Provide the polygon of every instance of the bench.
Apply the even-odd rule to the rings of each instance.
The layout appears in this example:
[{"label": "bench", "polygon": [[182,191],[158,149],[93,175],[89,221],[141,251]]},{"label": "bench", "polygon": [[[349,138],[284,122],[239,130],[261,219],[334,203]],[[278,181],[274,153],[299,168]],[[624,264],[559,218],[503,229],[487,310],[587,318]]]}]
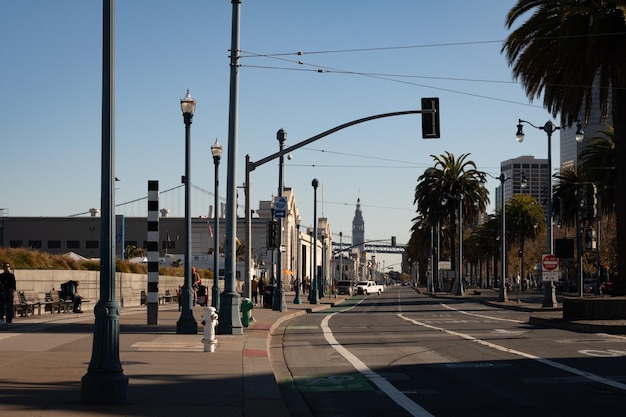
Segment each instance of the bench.
[{"label": "bench", "polygon": [[59,296],[58,292],[54,291],[49,291],[51,292],[46,292],[45,296],[44,305],[44,311],[50,311],[52,314],[56,311],[59,315],[62,310],[67,313],[72,305],[72,303],[61,299]]},{"label": "bench", "polygon": [[35,291],[29,290],[24,290],[19,292],[21,302],[26,305],[33,315],[35,315],[35,310],[37,310],[37,315],[41,315],[41,308],[42,302],[39,296]]},{"label": "bench", "polygon": [[29,306],[22,302],[22,299],[19,291],[14,291],[13,296],[13,317],[17,317],[19,313],[19,317],[27,317],[29,313],[33,310],[33,307]]}]

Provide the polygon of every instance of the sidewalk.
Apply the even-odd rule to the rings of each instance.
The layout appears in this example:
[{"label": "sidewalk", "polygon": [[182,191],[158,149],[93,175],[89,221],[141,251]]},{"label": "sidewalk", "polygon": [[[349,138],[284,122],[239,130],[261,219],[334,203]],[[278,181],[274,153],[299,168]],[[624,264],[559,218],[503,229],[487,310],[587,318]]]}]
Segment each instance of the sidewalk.
[{"label": "sidewalk", "polygon": [[[318,305],[311,305],[304,296],[300,305],[293,304],[294,293],[285,293],[287,310],[282,312],[256,306],[252,311],[253,323],[240,335],[217,335],[218,343],[215,352],[204,352],[203,337],[203,326],[199,323],[197,335],[176,335],[176,323],[180,317],[177,304],[159,305],[159,326],[147,326],[146,306],[123,308],[120,315],[120,359],[124,375],[128,378],[128,405],[100,406],[83,405],[80,401],[81,378],[86,374],[91,359],[93,338],[93,313],[77,314],[66,313],[62,314],[43,313],[39,316],[15,319],[11,326],[0,326],[0,414],[15,417],[106,416],[141,416],[160,417],[206,415],[225,417],[289,417],[288,412],[276,383],[268,355],[269,332],[286,319],[342,302],[343,298],[323,298]],[[194,319],[202,321],[202,307],[195,306],[193,310]]]}]

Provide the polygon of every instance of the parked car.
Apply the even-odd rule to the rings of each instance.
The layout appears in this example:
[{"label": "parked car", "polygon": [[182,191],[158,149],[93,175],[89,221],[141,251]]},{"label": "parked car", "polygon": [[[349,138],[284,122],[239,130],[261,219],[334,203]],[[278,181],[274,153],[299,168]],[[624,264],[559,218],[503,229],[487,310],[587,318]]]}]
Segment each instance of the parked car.
[{"label": "parked car", "polygon": [[354,293],[354,284],[352,281],[346,280],[341,280],[337,282],[337,294],[342,295],[347,295],[352,296]]}]

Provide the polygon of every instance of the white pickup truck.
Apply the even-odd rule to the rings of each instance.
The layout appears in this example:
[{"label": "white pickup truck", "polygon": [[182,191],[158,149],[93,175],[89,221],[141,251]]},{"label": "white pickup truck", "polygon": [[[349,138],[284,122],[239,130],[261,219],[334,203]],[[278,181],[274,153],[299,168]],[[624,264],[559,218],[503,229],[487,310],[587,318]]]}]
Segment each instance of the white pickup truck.
[{"label": "white pickup truck", "polygon": [[384,290],[384,286],[377,284],[373,281],[359,281],[356,285],[356,290],[357,294],[367,295],[372,294],[381,294]]}]

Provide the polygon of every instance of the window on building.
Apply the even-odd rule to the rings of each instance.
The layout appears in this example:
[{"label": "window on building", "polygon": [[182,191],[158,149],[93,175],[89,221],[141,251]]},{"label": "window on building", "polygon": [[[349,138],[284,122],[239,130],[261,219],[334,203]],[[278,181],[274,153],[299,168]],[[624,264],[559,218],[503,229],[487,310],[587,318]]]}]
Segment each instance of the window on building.
[{"label": "window on building", "polygon": [[9,242],[9,246],[12,248],[20,248],[23,246],[23,242],[20,240],[12,240]]},{"label": "window on building", "polygon": [[99,241],[95,240],[90,240],[86,241],[86,248],[89,249],[98,249],[99,247]]},{"label": "window on building", "polygon": [[70,249],[79,249],[80,247],[80,241],[76,240],[68,240],[67,243],[67,248]]},{"label": "window on building", "polygon": [[39,240],[29,240],[29,244],[28,247],[32,249],[41,249],[42,245],[41,241]]},{"label": "window on building", "polygon": [[48,248],[51,249],[60,249],[61,247],[61,241],[59,240],[49,240],[47,243]]}]

